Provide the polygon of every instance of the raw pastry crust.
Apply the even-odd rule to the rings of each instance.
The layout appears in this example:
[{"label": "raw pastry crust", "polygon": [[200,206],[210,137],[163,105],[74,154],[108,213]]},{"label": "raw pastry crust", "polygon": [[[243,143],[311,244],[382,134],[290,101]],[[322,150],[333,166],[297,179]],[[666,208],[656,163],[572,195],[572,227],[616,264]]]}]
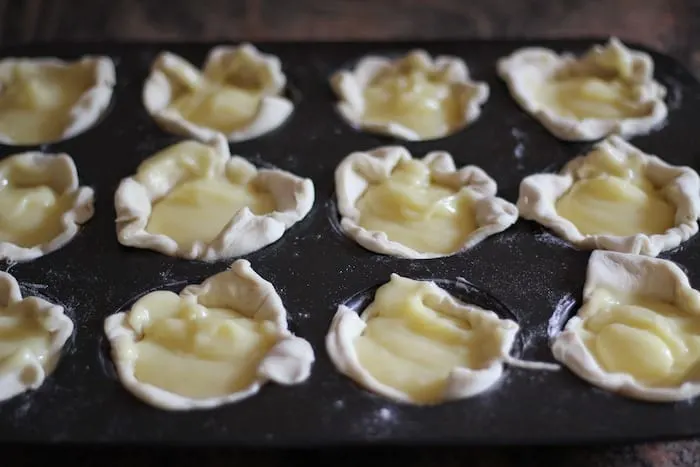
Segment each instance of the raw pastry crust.
[{"label": "raw pastry crust", "polygon": [[[557,138],[570,141],[587,141],[596,140],[612,134],[618,134],[627,137],[648,133],[665,120],[668,110],[664,100],[666,93],[665,87],[653,79],[654,65],[652,58],[646,53],[629,49],[616,38],[611,38],[605,46],[595,45],[586,54],[579,58],[569,53],[558,54],[551,50],[538,47],[523,48],[499,60],[497,66],[499,75],[506,83],[512,96],[522,108],[537,119]],[[604,53],[617,53],[627,63],[631,66],[632,74],[628,81],[633,85],[638,99],[638,103],[648,109],[645,115],[640,117],[619,119],[591,118],[579,119],[562,115],[539,102],[532,94],[536,87],[533,82],[543,82],[555,75],[567,71],[574,71],[579,75],[589,74],[593,76],[609,73],[602,60]]]},{"label": "raw pastry crust", "polygon": [[[90,187],[80,186],[76,167],[71,157],[65,153],[57,154],[50,154],[39,152],[25,152],[5,158],[2,162],[9,164],[15,160],[40,168],[46,175],[45,184],[49,185],[60,195],[73,195],[73,201],[69,209],[62,214],[61,219],[63,229],[60,234],[46,243],[30,247],[24,247],[8,242],[0,242],[0,259],[20,262],[32,260],[59,249],[71,241],[79,231],[80,225],[85,223],[94,215],[94,190]],[[0,179],[3,175],[3,168],[9,166],[0,164]]]},{"label": "raw pastry crust", "polygon": [[220,233],[209,243],[197,242],[187,249],[168,236],[148,233],[146,229],[154,202],[167,194],[182,181],[176,178],[153,180],[142,183],[132,176],[122,180],[115,194],[116,226],[119,242],[127,246],[151,249],[167,255],[206,261],[213,261],[247,254],[260,249],[280,239],[285,231],[308,214],[314,203],[314,187],[312,181],[278,169],[258,169],[241,157],[230,155],[228,144],[223,136],[219,134],[210,143],[216,150],[219,160],[216,169],[223,175],[228,167],[244,166],[250,171],[256,172],[255,179],[271,193],[279,210],[261,215],[254,214],[246,206],[235,213]]},{"label": "raw pastry crust", "polygon": [[[237,46],[217,46],[208,53],[201,75],[206,78],[213,70],[226,67],[233,57],[242,54],[256,64],[263,66],[266,85],[255,117],[244,127],[225,135],[228,141],[233,142],[251,139],[262,135],[277,128],[289,117],[293,110],[293,103],[281,95],[286,85],[286,78],[282,70],[280,61],[276,56],[265,54],[248,42]],[[152,65],[151,72],[145,83],[143,90],[143,102],[147,111],[164,129],[173,133],[202,140],[208,140],[218,133],[217,130],[195,124],[187,120],[178,112],[168,107],[172,100],[173,84],[163,70],[172,67],[184,67],[187,74],[196,73],[191,64],[181,57],[167,51],[160,54]],[[257,69],[255,73],[263,73]]]},{"label": "raw pastry crust", "polygon": [[[700,293],[692,288],[685,273],[673,262],[662,259],[614,252],[594,251],[590,258],[583,293],[583,306],[587,303],[596,289],[603,287],[607,289],[624,293],[640,293],[645,296],[669,303],[683,303],[685,309],[700,319]],[[577,314],[568,321],[563,331],[557,335],[552,344],[553,356],[582,378],[599,387],[631,397],[656,402],[669,402],[692,398],[700,394],[700,382],[687,382],[675,388],[648,387],[629,374],[623,373],[609,373],[601,367],[582,341],[577,331],[583,327],[583,317]]]},{"label": "raw pastry crust", "polygon": [[207,278],[202,284],[186,286],[180,293],[180,297],[195,296],[199,304],[210,307],[232,309],[252,319],[273,322],[277,329],[277,342],[261,361],[257,380],[245,389],[222,397],[195,399],[181,396],[136,379],[134,372],[136,360],[131,348],[139,339],[139,335],[128,325],[126,312],[120,312],[110,316],[105,320],[104,329],[112,347],[112,355],[121,383],[134,395],[150,405],[167,410],[207,409],[242,400],[257,393],[263,385],[269,381],[284,385],[292,385],[301,383],[308,379],[315,358],[313,350],[307,341],[292,334],[288,329],[286,310],[273,285],[258,275],[251,267],[249,261],[240,259],[234,262],[230,268]]},{"label": "raw pastry crust", "polygon": [[[433,297],[453,311],[455,316],[466,316],[473,328],[487,328],[488,332],[498,333],[499,344],[499,355],[491,360],[486,367],[479,369],[464,367],[455,367],[448,376],[443,397],[438,403],[471,397],[483,392],[494,386],[502,376],[504,363],[528,369],[553,370],[559,369],[559,365],[546,363],[522,361],[509,355],[520,327],[514,321],[500,318],[496,313],[473,305],[463,303],[432,281],[421,281],[427,290],[427,294]],[[369,309],[360,315],[355,311],[344,305],[339,305],[326,337],[326,349],[331,359],[338,370],[372,392],[382,395],[398,402],[420,405],[425,404],[415,400],[407,393],[382,383],[363,367],[355,350],[354,342],[364,331],[368,320],[376,314],[378,310]],[[390,281],[405,281],[410,280],[393,273]]]},{"label": "raw pastry crust", "polygon": [[567,163],[560,174],[535,174],[524,178],[521,183],[519,198],[517,204],[521,217],[535,221],[553,230],[556,234],[581,248],[588,249],[600,249],[653,256],[657,256],[660,252],[675,248],[699,231],[697,220],[700,215],[700,177],[691,167],[672,166],[656,156],[644,153],[618,136],[612,136],[596,145],[595,149],[608,152],[622,158],[639,161],[643,164],[646,176],[653,184],[661,189],[665,197],[676,207],[675,226],[660,235],[639,234],[632,236],[598,235],[583,235],[572,222],[558,214],[555,207],[556,201],[573,186],[577,179],[577,170],[585,161],[586,156],[580,156]]},{"label": "raw pastry crust", "polygon": [[[80,98],[68,112],[69,122],[60,138],[55,141],[45,141],[44,143],[58,142],[75,136],[85,131],[95,124],[110,103],[114,86],[116,82],[116,75],[114,63],[108,56],[86,56],[77,61],[65,61],[55,58],[7,58],[0,61],[0,92],[2,88],[2,82],[5,77],[10,76],[16,65],[27,62],[48,67],[63,67],[88,64],[92,69],[94,76],[94,85],[85,91]],[[8,136],[0,133],[0,143],[11,145],[16,143]]]},{"label": "raw pastry crust", "polygon": [[[365,104],[363,93],[365,88],[377,74],[388,68],[395,66],[401,59],[392,59],[380,56],[369,55],[360,59],[353,70],[343,70],[335,73],[331,79],[331,85],[339,99],[336,108],[344,119],[352,126],[381,134],[385,134],[409,141],[416,141],[422,139],[416,132],[397,122],[393,122],[386,124],[364,120],[363,115]],[[425,50],[413,50],[402,59],[413,57],[425,64],[425,68],[435,71],[446,71],[446,82],[471,92],[471,96],[464,104],[464,111],[463,120],[459,128],[452,131],[456,132],[478,119],[481,113],[481,107],[489,98],[489,87],[487,83],[472,81],[467,65],[462,59],[452,56],[439,56],[432,58]],[[446,134],[439,137],[449,136]]]},{"label": "raw pastry crust", "polygon": [[[379,182],[389,177],[394,169],[400,162],[411,160],[412,156],[406,148],[398,146],[384,146],[365,152],[354,152],[347,156],[338,166],[335,172],[336,194],[342,230],[365,248],[373,252],[411,259],[426,259],[447,256],[443,254],[419,252],[398,242],[389,240],[385,232],[367,230],[359,225],[360,212],[356,207],[356,203],[371,184]],[[489,236],[503,231],[516,222],[519,214],[516,206],[501,198],[496,197],[497,187],[496,182],[477,166],[465,166],[458,170],[451,155],[442,151],[432,151],[421,159],[430,168],[435,179],[442,184],[457,189],[467,187],[475,202],[475,210],[478,229],[469,234],[461,248],[451,254],[471,248]]]},{"label": "raw pastry crust", "polygon": [[73,333],[74,325],[71,319],[64,314],[63,306],[53,304],[39,297],[31,297],[23,298],[17,281],[13,276],[5,272],[0,272],[0,307],[5,308],[22,304],[24,308],[23,312],[32,314],[52,336],[44,367],[37,356],[29,351],[25,357],[22,365],[9,372],[0,372],[0,401],[6,400],[31,389],[36,389],[40,387],[57,362],[63,347]]}]

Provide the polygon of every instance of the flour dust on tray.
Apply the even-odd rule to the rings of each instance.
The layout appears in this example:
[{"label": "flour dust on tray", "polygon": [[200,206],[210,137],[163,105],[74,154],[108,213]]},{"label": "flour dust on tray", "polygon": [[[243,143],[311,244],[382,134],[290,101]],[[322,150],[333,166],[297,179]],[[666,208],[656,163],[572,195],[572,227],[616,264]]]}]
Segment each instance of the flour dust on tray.
[{"label": "flour dust on tray", "polygon": [[155,250],[167,255],[210,261],[246,254],[260,249],[280,239],[286,230],[307,215],[314,203],[314,187],[312,181],[278,169],[259,169],[241,157],[230,155],[227,141],[219,134],[209,143],[188,140],[168,147],[142,162],[133,176],[123,179],[115,195],[117,238],[124,245]]},{"label": "flour dust on tray", "polygon": [[700,214],[700,176],[691,167],[670,165],[658,157],[644,153],[618,136],[611,136],[593,147],[589,153],[571,160],[559,174],[535,174],[522,179],[517,205],[521,216],[549,228],[562,238],[581,248],[600,249],[653,256],[678,246],[698,232],[698,218]]},{"label": "flour dust on tray", "polygon": [[66,154],[49,154],[38,152],[28,152],[8,156],[0,161],[0,258],[12,261],[28,261],[45,255],[62,247],[72,240],[79,231],[80,227],[92,217],[94,212],[94,192],[92,188],[79,186],[78,174],[72,158]]},{"label": "flour dust on tray", "polygon": [[286,310],[273,285],[258,275],[246,260],[236,260],[228,270],[211,276],[199,285],[188,285],[179,294],[163,290],[151,292],[138,299],[127,312],[119,312],[107,318],[103,327],[112,347],[112,355],[120,380],[127,390],[147,403],[165,410],[205,409],[239,401],[257,393],[263,385],[270,381],[285,385],[299,384],[309,377],[315,354],[307,341],[293,335],[288,329]]},{"label": "flour dust on tray", "polygon": [[0,272],[0,401],[6,400],[31,389],[35,389],[42,385],[46,378],[54,369],[59,359],[63,347],[72,334],[74,327],[72,320],[65,315],[63,307],[34,296],[23,298],[18,284],[13,276],[5,272]]},{"label": "flour dust on tray", "polygon": [[250,43],[237,46],[217,46],[208,53],[202,72],[184,59],[170,52],[162,52],[153,63],[152,70],[143,88],[143,102],[148,113],[166,130],[185,136],[206,140],[218,133],[224,134],[228,141],[242,141],[262,135],[277,128],[289,117],[293,110],[293,103],[282,95],[287,82],[278,57],[262,53]]},{"label": "flour dust on tray", "polygon": [[525,47],[498,61],[498,73],[508,86],[512,96],[524,110],[540,121],[552,134],[562,140],[581,141],[592,141],[614,134],[629,137],[647,133],[663,123],[668,113],[665,102],[666,88],[654,80],[654,64],[652,58],[644,52],[630,50],[616,38],[612,38],[606,45],[594,45],[584,56],[576,57],[568,53],[558,54],[551,50],[539,47]]},{"label": "flour dust on tray", "polygon": [[116,79],[114,64],[110,58],[103,56],[87,56],[75,61],[64,61],[57,58],[7,58],[0,60],[0,143],[15,145],[37,145],[60,141],[82,133],[95,124],[109,104]]},{"label": "flour dust on tray", "polygon": [[421,405],[428,405],[475,396],[493,387],[501,378],[505,364],[535,369],[557,369],[556,365],[518,360],[510,355],[519,327],[514,321],[500,318],[497,314],[474,305],[462,303],[433,282],[414,280],[392,274],[389,282],[379,287],[373,300],[361,314],[343,305],[339,307],[326,338],[327,352],[338,370],[369,390],[399,402]]},{"label": "flour dust on tray", "polygon": [[555,357],[580,377],[597,386],[629,397],[656,402],[670,402],[692,398],[700,394],[700,293],[691,287],[687,277],[677,265],[670,261],[645,256],[602,251],[592,252],[589,262],[583,294],[583,304],[553,341],[552,350]]},{"label": "flour dust on tray", "polygon": [[441,151],[430,152],[423,159],[414,159],[406,148],[395,146],[384,146],[365,152],[352,152],[338,166],[335,172],[336,194],[342,230],[361,245],[371,251],[404,258],[421,259],[448,256],[470,248],[490,236],[502,232],[516,222],[519,213],[514,205],[496,196],[497,183],[478,167],[470,165],[457,169],[451,154]]},{"label": "flour dust on tray", "polygon": [[486,83],[472,81],[465,62],[459,58],[451,56],[440,56],[433,59],[425,50],[415,50],[396,60],[372,55],[363,57],[352,70],[343,70],[332,75],[331,84],[339,99],[337,110],[353,126],[373,132],[386,134],[407,140],[427,140],[445,137],[462,129],[479,118],[482,106],[489,97],[489,88]]}]

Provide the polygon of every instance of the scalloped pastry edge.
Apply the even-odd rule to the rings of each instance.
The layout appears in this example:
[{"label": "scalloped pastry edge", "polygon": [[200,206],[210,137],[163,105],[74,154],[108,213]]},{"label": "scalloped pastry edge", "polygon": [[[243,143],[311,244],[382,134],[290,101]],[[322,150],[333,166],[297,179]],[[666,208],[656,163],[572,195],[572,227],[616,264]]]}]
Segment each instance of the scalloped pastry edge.
[{"label": "scalloped pastry edge", "polygon": [[664,101],[666,90],[664,86],[653,80],[654,64],[650,55],[644,52],[629,49],[620,41],[613,36],[606,45],[594,45],[587,53],[603,50],[608,47],[622,49],[638,66],[637,76],[646,84],[639,103],[649,103],[651,110],[647,116],[640,118],[612,119],[590,118],[581,120],[560,115],[540,106],[536,100],[532,99],[526,90],[528,86],[519,80],[523,67],[543,67],[542,75],[549,75],[563,68],[579,62],[582,57],[576,57],[569,53],[558,54],[552,50],[540,47],[528,47],[517,50],[511,54],[498,60],[497,65],[498,74],[508,87],[511,97],[528,113],[536,119],[554,136],[564,141],[591,141],[600,139],[613,134],[618,134],[625,138],[649,133],[663,123],[667,116],[668,109]]},{"label": "scalloped pastry edge", "polygon": [[398,242],[389,240],[385,232],[367,230],[359,225],[360,211],[354,206],[370,184],[367,173],[373,178],[387,178],[400,162],[413,159],[412,155],[404,146],[382,146],[371,150],[353,152],[341,161],[335,171],[336,198],[338,211],[341,217],[341,229],[350,237],[366,249],[377,253],[412,259],[426,259],[450,256],[472,247],[488,237],[504,231],[518,220],[518,211],[516,205],[496,196],[497,188],[496,182],[479,167],[470,165],[457,169],[451,155],[444,151],[433,151],[428,153],[420,160],[430,168],[433,174],[449,185],[469,188],[469,194],[475,202],[476,220],[479,228],[469,235],[459,250],[448,254],[420,252]]},{"label": "scalloped pastry edge", "polygon": [[94,191],[91,187],[79,186],[79,180],[76,167],[72,158],[67,153],[45,153],[38,151],[29,151],[8,156],[2,161],[8,161],[12,158],[28,159],[34,165],[43,164],[53,177],[62,181],[65,188],[60,194],[74,194],[75,198],[72,207],[61,215],[61,220],[63,231],[49,242],[31,247],[22,247],[10,242],[0,242],[0,259],[5,259],[10,261],[21,262],[32,260],[57,250],[68,244],[79,232],[80,226],[90,220],[94,214]]},{"label": "scalloped pastry edge", "polygon": [[[167,108],[171,100],[171,85],[166,75],[159,69],[162,62],[185,61],[182,57],[168,51],[160,53],[152,64],[151,71],[144,84],[142,95],[143,105],[148,113],[164,130],[178,135],[206,141],[212,139],[219,131],[190,122],[178,113]],[[262,97],[256,116],[244,127],[223,136],[230,142],[239,142],[259,137],[281,126],[289,117],[294,109],[293,103],[288,99],[280,95],[267,95]],[[243,43],[236,46],[216,46],[209,51],[201,72],[213,63],[239,51],[249,54],[254,60],[266,64],[273,80],[272,87],[278,92],[284,89],[287,81],[282,69],[280,60],[276,56],[263,53],[250,43]]]},{"label": "scalloped pastry edge", "polygon": [[127,322],[128,312],[118,312],[108,317],[104,322],[104,331],[112,347],[112,358],[122,385],[132,394],[148,404],[164,410],[180,411],[198,409],[208,409],[240,401],[254,395],[269,381],[286,386],[300,384],[308,379],[315,357],[314,352],[309,342],[292,334],[288,329],[286,309],[274,286],[255,272],[247,260],[238,259],[226,270],[210,276],[201,283],[188,285],[180,291],[179,297],[193,296],[199,299],[221,300],[227,303],[223,306],[218,301],[216,307],[227,307],[243,312],[237,304],[244,300],[248,303],[256,303],[255,309],[245,313],[250,319],[270,321],[276,325],[277,342],[262,359],[258,368],[258,378],[246,388],[224,396],[196,399],[179,395],[153,385],[139,381],[134,374],[136,360],[123,355],[120,348],[136,343],[139,337]]},{"label": "scalloped pastry edge", "polygon": [[662,173],[672,179],[665,190],[676,208],[676,225],[662,234],[653,235],[639,234],[632,236],[598,235],[583,235],[572,222],[558,215],[555,206],[556,200],[566,192],[575,182],[573,174],[591,151],[573,159],[566,164],[559,174],[536,174],[525,177],[521,182],[517,204],[521,217],[534,221],[550,229],[560,237],[582,249],[599,249],[652,256],[679,246],[698,232],[698,219],[700,215],[700,177],[696,171],[686,166],[672,166],[656,156],[645,153],[618,136],[611,136],[595,145],[597,149],[620,152],[628,158],[637,158],[643,160],[647,172]]},{"label": "scalloped pastry edge", "polygon": [[515,321],[499,317],[495,312],[471,304],[463,303],[432,281],[411,279],[392,273],[389,280],[405,279],[421,283],[429,289],[429,293],[454,309],[464,312],[475,312],[481,319],[496,323],[503,332],[499,358],[494,359],[487,368],[475,369],[464,367],[455,367],[446,378],[445,390],[442,399],[434,403],[426,404],[416,401],[404,392],[380,382],[362,366],[354,347],[354,340],[361,335],[366,326],[366,322],[373,316],[365,309],[361,314],[342,304],[338,307],[325,338],[326,351],[337,370],[370,391],[400,403],[419,405],[432,405],[444,402],[472,397],[491,389],[502,378],[505,364],[526,369],[554,371],[559,370],[560,365],[546,362],[524,361],[510,355],[520,328]]},{"label": "scalloped pastry edge", "polygon": [[6,272],[0,272],[0,306],[5,307],[21,302],[29,303],[30,309],[37,317],[41,317],[44,321],[46,330],[53,335],[48,357],[51,361],[49,367],[45,369],[37,356],[30,354],[25,366],[18,367],[15,371],[0,374],[0,401],[4,401],[27,391],[36,389],[41,386],[57,364],[62,350],[64,346],[73,333],[74,327],[73,321],[65,314],[62,306],[51,303],[39,297],[31,296],[23,298],[17,280],[10,274]]},{"label": "scalloped pastry edge", "polygon": [[[625,292],[632,290],[640,290],[647,296],[666,302],[673,303],[681,299],[690,300],[700,321],[700,292],[692,288],[685,273],[672,261],[638,255],[597,250],[592,253],[589,260],[586,279],[584,286],[582,306],[586,304],[599,285]],[[603,389],[630,397],[653,402],[673,402],[692,398],[700,394],[700,383],[687,382],[675,388],[655,388],[646,386],[627,373],[610,373],[602,368],[580,338],[576,331],[583,326],[583,321],[578,313],[567,322],[564,328],[554,339],[551,346],[552,352],[555,358],[584,380]]]},{"label": "scalloped pastry edge", "polygon": [[[71,66],[82,62],[94,63],[94,70],[95,84],[84,92],[78,100],[69,110],[70,122],[59,139],[35,144],[42,144],[57,143],[73,137],[85,132],[95,125],[103,115],[111,100],[116,80],[116,74],[114,62],[107,56],[87,55],[77,60],[73,61],[62,60],[54,57],[40,57],[36,58],[26,57],[11,57],[0,60],[0,68],[7,65],[13,66],[20,62],[29,62],[39,65],[62,67]],[[0,133],[0,143],[17,146],[27,146],[27,144],[14,143],[10,137]]]},{"label": "scalloped pastry edge", "polygon": [[362,129],[375,133],[384,134],[408,141],[425,141],[443,138],[462,130],[479,118],[481,114],[481,109],[488,99],[490,94],[490,89],[487,83],[474,81],[470,77],[470,73],[465,61],[455,56],[443,55],[437,56],[433,59],[425,50],[416,49],[409,52],[399,59],[416,53],[429,68],[437,71],[447,69],[449,73],[449,82],[453,84],[461,84],[466,87],[474,89],[474,95],[467,103],[463,120],[459,127],[448,133],[439,137],[422,139],[416,132],[396,122],[378,123],[364,120],[362,116],[364,107],[363,91],[371,79],[384,69],[393,65],[398,60],[376,55],[367,55],[361,58],[352,70],[341,70],[333,74],[330,81],[331,86],[339,99],[336,105],[336,109],[344,120],[353,127]]},{"label": "scalloped pastry edge", "polygon": [[[212,142],[207,143],[216,149],[218,155],[227,161],[221,167],[224,172],[229,164],[245,165],[256,172],[255,176],[263,180],[262,185],[268,187],[277,205],[282,201],[285,205],[290,200],[294,200],[294,207],[261,215],[253,214],[246,206],[236,213],[211,243],[197,242],[188,249],[184,249],[173,239],[165,235],[151,234],[145,230],[150,216],[154,199],[147,188],[132,176],[122,179],[115,193],[116,229],[119,242],[126,246],[149,249],[171,256],[208,261],[215,261],[243,255],[259,250],[279,240],[290,227],[305,217],[313,207],[315,195],[313,182],[307,178],[302,178],[289,172],[278,169],[258,168],[240,156],[232,156],[225,138],[218,133]],[[176,180],[166,193],[171,191],[177,184]],[[277,189],[277,185],[283,185],[285,190]]]}]

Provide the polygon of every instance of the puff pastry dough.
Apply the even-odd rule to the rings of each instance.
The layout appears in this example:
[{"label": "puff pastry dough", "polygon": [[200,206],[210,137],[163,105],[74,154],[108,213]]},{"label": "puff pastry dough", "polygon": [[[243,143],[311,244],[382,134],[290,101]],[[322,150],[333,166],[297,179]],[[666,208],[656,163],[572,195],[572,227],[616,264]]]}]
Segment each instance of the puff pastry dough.
[{"label": "puff pastry dough", "polygon": [[262,53],[251,44],[245,43],[238,46],[217,46],[210,51],[201,72],[183,58],[169,52],[163,52],[156,59],[143,90],[143,102],[148,113],[166,130],[177,134],[202,140],[209,140],[217,133],[223,133],[229,141],[241,141],[257,137],[277,128],[289,117],[293,110],[293,103],[281,95],[287,83],[279,59],[274,56]]},{"label": "puff pastry dough", "polygon": [[151,249],[167,255],[207,261],[213,261],[253,252],[278,240],[288,228],[307,215],[314,203],[314,189],[312,181],[277,169],[258,169],[241,157],[230,155],[227,142],[221,134],[208,144],[193,141],[185,141],[166,148],[143,162],[133,176],[123,179],[115,195],[117,236],[120,242],[127,246]]},{"label": "puff pastry dough", "polygon": [[13,275],[0,271],[0,401],[6,400],[31,389],[37,389],[54,369],[58,361],[63,347],[72,334],[74,327],[72,320],[64,314],[63,307],[50,303],[40,297],[31,297],[23,298],[18,284]]},{"label": "puff pastry dough", "polygon": [[644,52],[630,50],[616,38],[611,38],[606,45],[595,45],[585,54],[579,58],[567,53],[559,55],[549,49],[530,47],[518,50],[497,62],[498,73],[508,86],[511,94],[521,107],[537,119],[553,134],[562,140],[581,141],[596,140],[612,134],[617,134],[626,137],[647,133],[664,121],[668,112],[664,99],[666,95],[666,89],[653,79],[654,65],[652,58]]},{"label": "puff pastry dough", "polygon": [[599,387],[631,397],[650,401],[667,402],[692,398],[700,393],[700,293],[691,287],[686,276],[679,267],[670,261],[642,256],[612,252],[594,251],[589,261],[582,306],[555,338],[552,347],[554,356],[582,378]]},{"label": "puff pastry dough", "polygon": [[273,285],[258,275],[246,260],[236,260],[230,269],[212,276],[199,285],[189,285],[178,294],[167,291],[154,291],[140,298],[128,312],[119,312],[105,319],[105,332],[112,346],[112,355],[122,384],[137,397],[149,404],[165,410],[183,410],[211,408],[238,401],[256,394],[268,380],[285,385],[300,384],[309,377],[315,354],[307,341],[295,336],[288,330],[286,310]]},{"label": "puff pastry dough", "polygon": [[697,219],[700,215],[700,176],[690,167],[672,166],[655,156],[644,153],[619,137],[612,136],[597,144],[588,155],[578,157],[566,164],[560,174],[537,174],[526,177],[521,183],[518,208],[523,218],[533,220],[551,229],[559,236],[582,248],[609,250],[653,256],[678,246],[698,231]]},{"label": "puff pastry dough", "polygon": [[504,363],[535,369],[557,369],[557,365],[517,360],[509,355],[519,328],[514,321],[500,318],[494,312],[460,302],[433,282],[413,280],[392,274],[389,282],[378,288],[373,302],[360,314],[343,305],[339,307],[326,338],[327,351],[338,370],[369,390],[397,401],[420,405],[437,404],[442,402],[474,396],[491,388],[502,376]]},{"label": "puff pastry dough", "polygon": [[353,126],[374,132],[386,134],[407,140],[424,140],[440,138],[460,130],[477,119],[489,95],[489,86],[485,83],[472,81],[465,61],[453,56],[439,56],[434,59],[424,50],[413,50],[405,56],[395,60],[378,56],[364,56],[352,70],[342,70],[333,75],[331,84],[339,99],[337,110]]},{"label": "puff pastry dough", "polygon": [[475,166],[466,166],[458,170],[450,154],[440,151],[430,152],[421,160],[413,159],[407,149],[397,146],[384,146],[365,152],[350,153],[335,170],[336,194],[343,231],[365,248],[375,252],[394,256],[419,259],[447,256],[472,247],[487,237],[505,230],[517,220],[518,212],[514,205],[496,196],[497,184],[481,169]]},{"label": "puff pastry dough", "polygon": [[114,64],[110,58],[102,56],[87,56],[75,61],[65,61],[54,58],[7,58],[0,61],[0,143],[16,145],[36,145],[64,140],[83,132],[96,123],[109,104],[116,79]]},{"label": "puff pastry dough", "polygon": [[15,261],[28,261],[52,252],[66,245],[78,233],[80,225],[88,221],[93,215],[94,190],[89,187],[80,187],[76,168],[72,159],[66,154],[47,154],[39,152],[27,152],[10,156],[0,161],[0,259]]}]

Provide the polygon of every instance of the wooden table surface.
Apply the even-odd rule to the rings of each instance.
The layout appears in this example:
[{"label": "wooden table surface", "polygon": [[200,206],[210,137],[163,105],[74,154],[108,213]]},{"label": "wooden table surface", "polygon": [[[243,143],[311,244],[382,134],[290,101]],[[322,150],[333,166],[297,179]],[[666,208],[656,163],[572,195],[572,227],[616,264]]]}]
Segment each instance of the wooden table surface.
[{"label": "wooden table surface", "polygon": [[[286,40],[319,40],[452,38],[617,36],[624,40],[639,42],[673,55],[700,77],[700,0],[582,0],[560,1],[534,0],[296,0],[160,0],[138,2],[134,0],[0,0],[0,45],[53,40]],[[337,467],[355,465],[372,460],[397,461],[406,467],[439,465],[443,467],[466,465],[471,467],[524,465],[589,466],[681,466],[700,465],[700,440],[639,445],[537,449],[445,449],[421,450],[337,451],[292,453],[211,451],[207,452],[162,452],[150,450],[89,451],[72,448],[56,450],[3,446],[2,465],[13,466],[38,465],[64,457],[81,465],[173,465],[226,465],[267,466],[316,464]]]},{"label": "wooden table surface", "polygon": [[700,2],[692,0],[571,0],[558,2],[547,0],[360,0],[349,1],[329,0],[157,0],[138,2],[134,0],[68,0],[0,0],[0,43],[18,43],[37,40],[67,39],[74,40],[113,39],[209,40],[314,39],[475,38],[532,36],[555,37],[590,35],[616,35],[623,39],[640,42],[667,52],[680,59],[700,76]]}]

